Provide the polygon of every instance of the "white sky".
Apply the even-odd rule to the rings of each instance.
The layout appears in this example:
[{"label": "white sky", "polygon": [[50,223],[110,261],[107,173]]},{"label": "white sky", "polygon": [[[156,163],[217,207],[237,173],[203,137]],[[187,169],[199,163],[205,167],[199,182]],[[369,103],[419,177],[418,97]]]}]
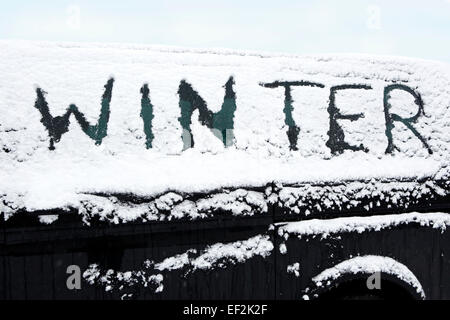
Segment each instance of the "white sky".
[{"label": "white sky", "polygon": [[340,0],[303,1],[285,0],[247,0],[209,1],[201,0],[179,1],[124,0],[68,1],[45,0],[33,1],[18,0],[12,1],[1,0],[0,23],[0,38],[40,40],[113,42],[128,42],[196,47],[216,47],[283,52],[300,54],[343,52],[371,53],[408,56],[439,60],[450,62],[450,0],[388,0]]}]

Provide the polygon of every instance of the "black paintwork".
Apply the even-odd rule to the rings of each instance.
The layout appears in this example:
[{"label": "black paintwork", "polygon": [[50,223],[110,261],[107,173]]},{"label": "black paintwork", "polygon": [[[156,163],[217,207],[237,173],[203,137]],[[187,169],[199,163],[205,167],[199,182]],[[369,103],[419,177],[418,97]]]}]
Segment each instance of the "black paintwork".
[{"label": "black paintwork", "polygon": [[[325,269],[353,256],[366,254],[389,256],[406,265],[416,276],[422,284],[428,299],[450,299],[450,237],[449,232],[422,226],[413,223],[376,232],[346,233],[324,239],[319,236],[298,238],[292,236],[286,241],[277,234],[277,227],[269,231],[269,225],[279,222],[306,219],[288,212],[274,204],[266,214],[249,217],[234,217],[218,211],[214,217],[195,221],[178,221],[108,225],[104,223],[93,223],[89,226],[83,225],[76,213],[62,213],[58,221],[50,226],[39,225],[30,213],[21,213],[1,224],[0,247],[0,299],[119,299],[119,293],[107,293],[100,287],[90,285],[83,281],[81,290],[68,290],[66,286],[66,267],[75,263],[84,269],[91,263],[98,263],[103,267],[118,270],[131,270],[140,268],[145,259],[159,261],[192,248],[200,250],[213,243],[244,240],[259,234],[269,234],[274,244],[274,250],[268,258],[255,257],[244,263],[206,271],[197,271],[187,276],[179,271],[164,274],[164,291],[157,294],[143,288],[139,289],[136,299],[300,299],[306,287],[311,287],[311,278]],[[449,196],[416,202],[407,209],[382,207],[369,212],[356,209],[348,212],[330,210],[310,217],[325,219],[342,216],[402,213],[409,211],[449,211]],[[300,262],[300,278],[286,271],[287,265]],[[277,247],[284,241],[288,249],[286,254],[281,254]],[[411,293],[410,288],[403,289]]]}]

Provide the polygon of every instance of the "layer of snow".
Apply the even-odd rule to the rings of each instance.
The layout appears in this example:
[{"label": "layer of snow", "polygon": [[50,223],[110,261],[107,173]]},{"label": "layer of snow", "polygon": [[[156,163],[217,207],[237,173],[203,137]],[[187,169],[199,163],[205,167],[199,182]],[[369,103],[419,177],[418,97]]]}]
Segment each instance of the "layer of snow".
[{"label": "layer of snow", "polygon": [[379,272],[394,276],[414,288],[418,294],[425,300],[425,294],[419,281],[413,273],[406,266],[395,260],[389,257],[368,255],[366,256],[358,256],[342,262],[329,269],[323,271],[312,279],[316,286],[320,287],[328,283],[337,279],[346,274],[366,274],[370,275]]},{"label": "layer of snow", "polygon": [[215,267],[223,267],[230,264],[242,263],[255,256],[266,257],[270,255],[273,249],[273,244],[269,237],[265,235],[259,235],[246,240],[229,243],[217,243],[208,247],[197,257],[189,259],[189,255],[195,254],[197,252],[192,249],[185,253],[172,257],[167,258],[163,261],[155,265],[156,269],[161,271],[166,270],[173,270],[177,269],[188,268],[189,272],[197,270],[203,270]]},{"label": "layer of snow", "polygon": [[283,243],[282,242],[279,246],[279,252],[284,255],[285,254],[287,253],[287,248],[285,244]]},{"label": "layer of snow", "polygon": [[[97,44],[70,44],[0,41],[0,201],[1,211],[13,213],[20,209],[31,211],[84,206],[87,194],[130,194],[153,198],[171,192],[183,194],[210,191],[225,188],[263,187],[272,182],[285,184],[306,183],[314,184],[353,180],[418,179],[448,178],[450,135],[448,123],[450,92],[450,74],[448,64],[403,58],[347,55],[296,56],[255,54],[229,51],[202,51],[157,47]],[[219,110],[224,98],[223,86],[230,76],[234,76],[237,108],[235,115],[234,146],[225,149],[210,131],[193,118],[194,149],[182,151],[179,99],[177,92],[181,79],[188,80],[214,113]],[[40,114],[34,107],[37,86],[46,91],[50,110],[53,116],[63,115],[69,104],[74,103],[93,125],[97,121],[103,87],[111,75],[115,77],[107,136],[99,147],[84,134],[73,117],[68,131],[55,146],[56,150],[50,152],[48,133],[40,121]],[[384,154],[387,145],[383,99],[384,87],[393,83],[403,83],[420,93],[424,103],[425,114],[413,126],[424,136],[434,153],[429,155],[421,143],[403,124],[396,123],[393,133],[398,150],[394,156]],[[368,84],[373,90],[345,90],[336,94],[336,103],[343,114],[364,113],[365,117],[353,122],[340,120],[347,141],[355,146],[362,143],[369,149],[369,153],[349,151],[339,156],[333,156],[327,146],[329,124],[328,105],[330,87],[344,84]],[[301,80],[323,83],[326,88],[292,87],[293,117],[300,129],[297,151],[290,151],[284,112],[284,88],[263,88],[260,83]],[[140,89],[145,82],[149,84],[151,101],[154,108],[153,131],[155,137],[152,149],[146,149],[142,120],[140,116]],[[392,91],[392,111],[404,117],[413,115],[418,111],[411,95]],[[133,208],[125,217],[140,216],[140,208]],[[228,204],[228,208],[234,213],[247,211]],[[202,211],[197,202],[192,212]],[[101,213],[112,204],[107,201]]]},{"label": "layer of snow", "polygon": [[216,243],[207,247],[199,253],[196,249],[190,249],[183,253],[169,257],[156,264],[150,260],[145,261],[141,270],[135,270],[122,272],[111,269],[104,271],[96,264],[91,264],[83,274],[83,278],[91,285],[100,285],[107,291],[117,290],[122,293],[122,298],[132,298],[134,291],[137,287],[143,287],[152,290],[156,293],[162,292],[164,287],[164,273],[180,270],[184,271],[185,275],[198,270],[206,270],[218,267],[222,268],[239,263],[244,263],[248,260],[254,257],[259,256],[264,258],[270,256],[273,250],[273,244],[268,235],[258,235],[246,240],[242,240],[229,243]]},{"label": "layer of snow", "polygon": [[192,199],[173,192],[166,193],[154,199],[145,201],[141,203],[123,202],[112,196],[107,197],[91,195],[79,195],[80,201],[79,206],[75,203],[73,207],[78,209],[78,213],[81,214],[85,223],[89,224],[91,218],[96,218],[113,223],[119,223],[138,220],[143,221],[169,221],[173,219],[179,219],[186,218],[191,220],[209,217],[215,212],[219,210],[231,215],[242,215],[240,216],[259,214],[267,212],[267,202],[262,192],[249,191],[242,189],[231,191],[225,190],[196,199]]},{"label": "layer of snow", "polygon": [[379,207],[385,207],[390,208],[397,207],[406,208],[421,201],[434,199],[437,195],[444,197],[449,193],[449,187],[431,180],[425,182],[411,181],[404,181],[400,183],[397,181],[387,181],[381,182],[374,179],[370,181],[341,181],[340,183],[324,185],[314,185],[308,184],[289,187],[290,186],[276,188],[270,198],[272,203],[276,202],[283,208],[289,209],[289,212],[307,216],[313,213],[325,211],[338,211],[362,208],[366,211]]},{"label": "layer of snow", "polygon": [[300,263],[298,262],[296,262],[292,264],[287,266],[287,272],[290,273],[294,274],[297,277],[301,276],[300,275]]},{"label": "layer of snow", "polygon": [[164,278],[162,274],[159,273],[155,274],[147,274],[145,270],[119,272],[109,269],[103,275],[101,270],[97,264],[91,264],[85,272],[84,270],[83,277],[89,285],[100,285],[104,288],[106,292],[117,290],[122,293],[121,298],[123,299],[132,298],[134,293],[133,289],[140,287],[151,289],[156,293],[162,292],[164,288],[163,282]]},{"label": "layer of snow", "polygon": [[[66,209],[75,210],[81,216],[84,223],[90,224],[91,219],[105,221],[114,224],[133,221],[168,221],[176,219],[184,219],[193,220],[211,217],[219,212],[226,215],[239,216],[247,216],[269,214],[269,206],[275,204],[282,208],[288,209],[288,214],[297,214],[303,217],[312,217],[323,212],[337,212],[342,210],[357,209],[367,212],[375,208],[399,208],[404,209],[421,202],[428,201],[448,195],[449,188],[433,181],[411,182],[386,182],[373,180],[366,182],[340,182],[333,185],[314,185],[308,184],[296,186],[283,186],[279,184],[267,187],[259,191],[242,189],[231,190],[225,189],[207,194],[188,194],[169,192],[153,198],[142,198],[120,199],[114,196],[108,195],[78,194],[77,199]],[[4,202],[2,211],[8,220],[16,211],[25,208],[16,204],[23,198],[19,197],[15,203],[10,201]],[[45,216],[39,220],[48,224],[57,220],[57,216]]]},{"label": "layer of snow", "polygon": [[323,220],[315,219],[297,222],[281,223],[278,231],[280,236],[287,238],[291,235],[299,237],[305,236],[318,235],[324,238],[334,234],[341,234],[347,232],[354,232],[361,233],[371,231],[377,231],[398,226],[412,223],[416,223],[422,226],[431,227],[445,231],[450,224],[450,214],[437,212],[431,213],[411,213],[360,217],[356,216]]},{"label": "layer of snow", "polygon": [[57,220],[58,219],[58,215],[42,215],[37,218],[39,218],[39,222],[43,224],[51,224]]}]

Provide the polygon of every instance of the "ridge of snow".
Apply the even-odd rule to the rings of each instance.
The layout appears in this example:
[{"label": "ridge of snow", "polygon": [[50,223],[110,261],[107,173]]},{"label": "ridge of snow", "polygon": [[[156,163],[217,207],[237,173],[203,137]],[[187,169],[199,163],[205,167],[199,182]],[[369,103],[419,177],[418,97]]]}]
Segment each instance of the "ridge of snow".
[{"label": "ridge of snow", "polygon": [[297,237],[316,235],[321,235],[322,239],[334,234],[339,234],[349,232],[354,232],[361,233],[371,231],[377,231],[401,225],[412,223],[417,223],[422,226],[430,227],[444,231],[450,224],[450,214],[438,212],[426,213],[420,213],[415,212],[411,213],[369,216],[363,217],[356,216],[330,219],[315,219],[304,221],[284,223],[280,223],[278,231],[280,236],[287,237],[290,235],[299,236]]},{"label": "ridge of snow", "polygon": [[[367,212],[374,208],[384,207],[405,209],[422,201],[429,201],[439,197],[445,197],[449,193],[448,188],[433,181],[417,182],[383,182],[372,180],[365,182],[355,181],[349,182],[341,181],[335,184],[311,185],[312,184],[285,186],[277,183],[274,187],[269,186],[259,191],[243,188],[233,190],[223,189],[207,194],[196,195],[173,192],[164,193],[154,198],[138,198],[134,200],[124,200],[115,195],[76,194],[70,198],[70,203],[65,196],[58,199],[56,191],[51,199],[62,201],[60,205],[53,203],[53,208],[62,208],[61,215],[67,210],[75,211],[88,226],[93,218],[115,224],[136,221],[168,221],[182,219],[194,220],[207,218],[219,213],[235,216],[250,216],[268,213],[268,205],[275,205],[288,210],[285,214],[292,214],[304,216],[312,216],[325,212],[334,212],[358,208]],[[29,209],[31,205],[23,203],[23,196],[19,195],[15,197],[10,194],[6,196],[0,195],[0,207],[7,220],[17,211]],[[40,222],[53,223],[56,219],[53,212],[48,219],[42,218]]]},{"label": "ridge of snow", "polygon": [[202,270],[209,269],[213,267],[223,267],[231,262],[233,264],[238,263],[242,263],[255,256],[260,256],[264,258],[271,254],[273,248],[273,244],[268,235],[258,235],[246,240],[227,243],[217,243],[209,246],[197,257],[189,259],[188,256],[196,253],[196,250],[190,250],[183,254],[168,258],[154,266],[159,271],[180,269],[188,266],[190,272],[197,270]]},{"label": "ridge of snow", "polygon": [[368,255],[366,256],[358,256],[342,262],[330,268],[323,271],[312,279],[316,286],[320,287],[325,283],[339,278],[345,274],[373,274],[377,272],[385,273],[394,276],[413,287],[423,300],[426,297],[422,287],[419,281],[409,268],[397,261],[389,257],[372,255]]},{"label": "ridge of snow", "polygon": [[320,57],[324,59],[331,59],[336,57],[369,59],[388,60],[393,60],[414,61],[438,64],[448,67],[447,63],[430,59],[420,58],[414,58],[406,56],[381,54],[373,55],[373,54],[350,52],[346,53],[338,52],[333,52],[309,54],[300,54],[280,52],[253,50],[232,49],[224,47],[185,47],[173,45],[151,44],[147,44],[128,42],[91,42],[55,41],[30,40],[12,39],[0,39],[0,44],[5,44],[24,47],[31,46],[36,46],[45,48],[52,47],[80,49],[87,48],[117,49],[126,50],[142,50],[175,53],[215,54],[244,56],[253,56],[263,58],[290,58],[294,59],[301,58],[313,58]]},{"label": "ridge of snow", "polygon": [[190,249],[183,253],[169,257],[156,264],[150,260],[146,260],[143,264],[143,270],[121,271],[116,271],[111,269],[104,271],[96,264],[91,264],[83,274],[83,278],[91,285],[97,284],[103,287],[107,291],[117,290],[122,293],[122,298],[132,298],[134,287],[141,286],[152,289],[155,293],[162,292],[164,287],[164,272],[171,272],[177,270],[185,270],[185,275],[200,270],[205,270],[217,267],[223,268],[231,264],[243,263],[249,259],[258,256],[265,258],[270,255],[273,249],[273,244],[268,235],[258,235],[248,239],[227,243],[217,243],[208,246],[203,250],[199,252],[195,249]]}]

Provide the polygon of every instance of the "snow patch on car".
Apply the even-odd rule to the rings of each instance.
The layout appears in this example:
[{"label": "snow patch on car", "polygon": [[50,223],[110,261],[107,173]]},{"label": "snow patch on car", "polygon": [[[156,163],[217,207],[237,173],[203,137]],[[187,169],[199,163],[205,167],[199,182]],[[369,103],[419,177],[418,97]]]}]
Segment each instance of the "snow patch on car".
[{"label": "snow patch on car", "polygon": [[351,232],[355,232],[360,233],[372,231],[379,231],[393,227],[415,223],[421,226],[430,227],[441,230],[443,233],[450,224],[450,214],[438,212],[426,213],[420,213],[415,212],[411,213],[385,215],[369,216],[365,217],[357,216],[329,219],[315,219],[303,221],[284,223],[279,224],[278,234],[285,239],[291,236],[295,236],[300,238],[308,236],[320,236],[324,239],[334,234],[339,234]]},{"label": "snow patch on car", "polygon": [[419,281],[409,268],[397,261],[389,257],[370,255],[365,256],[360,256],[349,259],[337,264],[334,267],[326,269],[312,279],[317,287],[321,287],[332,281],[334,281],[347,274],[368,274],[370,275],[378,272],[388,274],[394,276],[412,287],[422,299],[425,299],[425,294]]},{"label": "snow patch on car", "polygon": [[109,269],[105,271],[97,264],[91,264],[83,274],[84,279],[91,285],[100,285],[106,291],[115,291],[120,292],[123,299],[128,299],[133,297],[139,289],[143,287],[155,293],[162,292],[164,287],[163,281],[166,274],[177,270],[183,272],[185,277],[198,270],[207,270],[215,268],[225,268],[240,263],[244,263],[248,260],[258,256],[264,258],[270,256],[273,250],[273,243],[268,235],[257,235],[246,240],[242,240],[229,243],[217,243],[208,246],[203,250],[199,252],[195,249],[190,249],[183,253],[169,257],[158,263],[155,263],[151,260],[144,261],[142,269],[122,272]]}]

